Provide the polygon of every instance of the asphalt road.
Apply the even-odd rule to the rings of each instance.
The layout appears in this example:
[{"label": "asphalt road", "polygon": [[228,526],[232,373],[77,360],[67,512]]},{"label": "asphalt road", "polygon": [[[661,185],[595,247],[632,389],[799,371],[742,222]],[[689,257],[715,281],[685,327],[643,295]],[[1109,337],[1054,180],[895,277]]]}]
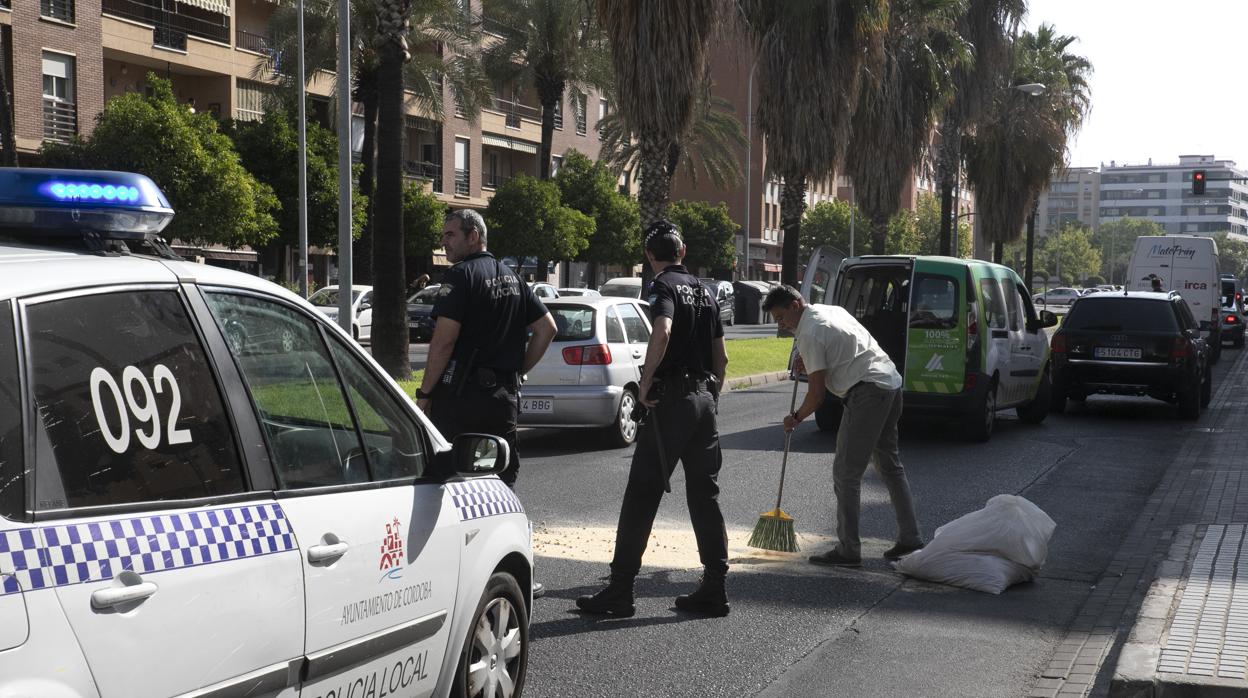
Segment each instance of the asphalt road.
[{"label": "asphalt road", "polygon": [[[864,568],[835,571],[807,564],[804,555],[827,548],[835,521],[830,470],[833,439],[805,423],[794,437],[783,509],[794,516],[804,552],[791,555],[755,551],[743,545],[760,512],[773,507],[784,437],[777,423],[789,404],[789,383],[730,393],[721,404],[720,425],[724,454],[721,501],[730,533],[729,617],[705,620],[676,612],[671,599],[694,586],[700,570],[688,523],[682,474],[673,477],[673,493],[664,499],[638,587],[638,615],[632,619],[602,620],[576,614],[573,599],[600,588],[610,554],[632,449],[608,450],[597,433],[533,430],[522,432],[519,493],[533,524],[538,577],[549,589],[534,609],[527,694],[538,696],[1020,696],[1026,694],[1185,438],[1198,438],[1202,422],[1179,422],[1172,407],[1145,399],[1095,397],[1036,427],[1003,412],[991,443],[971,444],[958,437],[959,429],[936,423],[904,425],[902,453],[926,537],[939,525],[980,508],[998,493],[1022,494],[1046,511],[1058,524],[1041,577],[996,596],[903,578],[879,558],[895,534],[891,505],[879,480],[871,472],[863,488]],[[1238,353],[1228,349],[1214,375],[1227,371]]]}]

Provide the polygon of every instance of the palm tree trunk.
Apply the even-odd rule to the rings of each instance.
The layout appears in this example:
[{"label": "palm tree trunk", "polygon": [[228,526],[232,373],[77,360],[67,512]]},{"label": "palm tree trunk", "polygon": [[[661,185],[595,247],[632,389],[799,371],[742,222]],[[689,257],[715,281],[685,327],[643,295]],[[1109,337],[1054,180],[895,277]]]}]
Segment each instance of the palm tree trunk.
[{"label": "palm tree trunk", "polygon": [[888,226],[889,221],[887,217],[871,216],[869,220],[872,250],[872,254],[881,255],[888,254],[887,246]]},{"label": "palm tree trunk", "polygon": [[11,99],[8,87],[8,48],[2,40],[4,35],[0,30],[0,165],[11,167],[18,167]]},{"label": "palm tree trunk", "polygon": [[551,176],[551,164],[553,152],[553,137],[555,108],[563,97],[564,89],[564,83],[550,84],[539,80],[535,86],[542,109],[541,137],[538,155],[539,163],[538,171],[540,180],[548,180]]},{"label": "palm tree trunk", "polygon": [[797,272],[800,231],[800,226],[805,207],[806,181],[805,176],[785,176],[781,194],[781,225],[783,232],[782,263],[781,278],[782,283],[797,287],[800,283]]},{"label": "palm tree trunk", "polygon": [[[670,192],[670,174],[667,168],[670,144],[662,142],[652,136],[640,135],[639,140],[639,191],[638,200],[642,232],[654,223],[665,218],[669,202]],[[648,283],[653,274],[642,253],[642,272],[643,284]]]},{"label": "palm tree trunk", "polygon": [[1003,256],[1003,242],[999,240],[993,242],[993,251],[992,255],[993,259],[992,261],[997,264],[1001,264]]},{"label": "palm tree trunk", "polygon": [[960,126],[950,121],[942,125],[943,138],[940,145],[938,161],[938,179],[940,190],[941,213],[939,243],[939,255],[954,256],[952,248],[953,216],[954,207],[953,192],[957,178],[961,156],[960,149]]},{"label": "palm tree trunk", "polygon": [[[373,278],[372,257],[375,208],[373,199],[376,163],[376,133],[378,110],[375,74],[367,80],[367,85],[362,85],[358,96],[364,111],[363,137],[361,159],[362,168],[358,188],[360,195],[367,198],[367,211],[365,223],[356,247],[356,254],[352,257],[355,262],[353,274],[354,278],[364,285],[371,285]],[[361,78],[361,82],[365,82],[366,78]]]},{"label": "palm tree trunk", "polygon": [[383,369],[396,379],[407,379],[410,375],[405,299],[405,249],[403,233],[402,158],[404,131],[404,114],[403,49],[396,41],[388,41],[379,46],[377,139],[380,146],[377,150],[377,187],[375,195],[375,218],[373,256],[374,283],[372,325],[372,353]]}]

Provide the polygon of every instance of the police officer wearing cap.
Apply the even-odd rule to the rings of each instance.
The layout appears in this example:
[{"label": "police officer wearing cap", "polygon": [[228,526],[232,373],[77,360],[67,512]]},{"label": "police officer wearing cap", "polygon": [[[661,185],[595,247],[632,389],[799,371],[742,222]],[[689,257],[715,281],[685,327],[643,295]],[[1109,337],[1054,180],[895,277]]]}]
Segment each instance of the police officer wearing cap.
[{"label": "police officer wearing cap", "polygon": [[419,406],[448,440],[462,433],[485,433],[503,436],[510,446],[510,464],[499,476],[509,487],[513,487],[520,467],[516,440],[520,378],[537,364],[556,334],[556,325],[551,315],[529,287],[513,271],[487,251],[487,229],[481,215],[466,209],[451,212],[445,220],[442,240],[448,259],[456,264],[444,274],[431,315],[435,322],[424,378],[416,394]]},{"label": "police officer wearing cap", "polygon": [[609,585],[595,595],[578,598],[576,606],[588,613],[628,617],[635,613],[633,587],[662,495],[670,489],[669,480],[678,459],[684,467],[690,515],[704,571],[700,585],[693,593],[675,598],[678,609],[709,616],[726,616],[730,608],[726,597],[727,543],[724,521],[717,499],[719,491],[717,480],[722,462],[716,420],[716,401],[728,360],[716,297],[681,264],[687,250],[675,225],[661,220],[648,228],[643,239],[646,258],[656,274],[648,296],[653,326],[642,376],[640,401],[650,412],[640,429],[619,520]]}]

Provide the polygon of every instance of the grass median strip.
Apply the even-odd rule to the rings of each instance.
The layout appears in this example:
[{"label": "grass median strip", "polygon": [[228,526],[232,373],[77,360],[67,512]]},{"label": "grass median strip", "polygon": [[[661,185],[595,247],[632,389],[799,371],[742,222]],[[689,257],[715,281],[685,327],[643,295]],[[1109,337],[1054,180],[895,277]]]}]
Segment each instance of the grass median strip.
[{"label": "grass median strip", "polygon": [[[786,370],[792,343],[791,338],[766,338],[733,340],[727,344],[729,360],[727,371],[727,379]],[[420,386],[424,373],[423,369],[414,372],[411,380],[398,382],[406,394],[413,397],[416,389]]]}]

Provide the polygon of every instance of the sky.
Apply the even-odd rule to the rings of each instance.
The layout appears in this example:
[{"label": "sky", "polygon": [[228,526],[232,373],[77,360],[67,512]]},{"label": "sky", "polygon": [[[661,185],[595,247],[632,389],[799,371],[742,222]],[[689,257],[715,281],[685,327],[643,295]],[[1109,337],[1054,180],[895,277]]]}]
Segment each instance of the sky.
[{"label": "sky", "polygon": [[1242,168],[1248,164],[1248,91],[1240,86],[1248,66],[1242,61],[1243,31],[1248,24],[1248,0],[1029,0],[1025,27],[1033,30],[1042,23],[1053,24],[1058,33],[1079,37],[1069,50],[1087,57],[1095,69],[1090,79],[1092,104],[1090,115],[1071,143],[1069,164],[1078,167],[1094,167],[1112,160],[1120,164],[1177,163],[1180,155],[1203,154],[1236,161]]}]

